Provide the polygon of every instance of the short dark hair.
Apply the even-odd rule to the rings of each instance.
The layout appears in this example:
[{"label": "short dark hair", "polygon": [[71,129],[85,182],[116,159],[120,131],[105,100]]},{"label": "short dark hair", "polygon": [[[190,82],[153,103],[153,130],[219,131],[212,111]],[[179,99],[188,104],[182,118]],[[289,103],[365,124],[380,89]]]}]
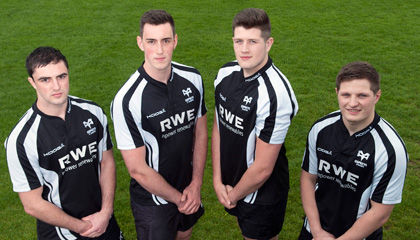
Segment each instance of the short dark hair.
[{"label": "short dark hair", "polygon": [[254,28],[254,27],[259,29],[261,30],[261,34],[264,39],[268,39],[270,37],[271,33],[271,26],[269,18],[265,11],[261,9],[255,8],[248,8],[239,12],[234,18],[232,24],[232,28],[233,34],[236,27],[242,26],[246,29]]},{"label": "short dark hair", "polygon": [[33,52],[30,53],[26,59],[26,68],[29,76],[32,78],[33,73],[35,69],[36,68],[43,67],[51,63],[55,64],[61,61],[63,61],[68,70],[68,63],[65,56],[57,49],[50,47],[46,46],[48,47],[40,47],[36,48]]},{"label": "short dark hair", "polygon": [[143,33],[144,25],[147,23],[153,25],[158,25],[168,23],[170,23],[171,27],[172,27],[173,35],[175,35],[175,26],[174,21],[172,17],[169,13],[164,10],[149,10],[142,15],[140,22],[140,36],[143,37]]},{"label": "short dark hair", "polygon": [[376,94],[380,88],[380,77],[377,71],[372,65],[367,62],[359,61],[355,61],[357,62],[352,62],[346,65],[341,69],[336,78],[336,87],[338,91],[342,82],[346,81],[350,81],[356,79],[367,79],[370,83],[370,89]]}]

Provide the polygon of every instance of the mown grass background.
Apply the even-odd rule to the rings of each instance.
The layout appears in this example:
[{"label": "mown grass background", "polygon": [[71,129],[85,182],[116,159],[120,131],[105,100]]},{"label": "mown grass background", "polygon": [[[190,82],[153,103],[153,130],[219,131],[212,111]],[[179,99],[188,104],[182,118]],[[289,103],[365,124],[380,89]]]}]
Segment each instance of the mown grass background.
[{"label": "mown grass background", "polygon": [[[143,54],[136,45],[139,17],[149,9],[166,9],[175,19],[179,42],[174,54],[175,61],[196,67],[202,74],[205,83],[210,133],[214,110],[213,80],[219,67],[234,58],[231,39],[231,22],[234,15],[243,8],[256,7],[265,9],[271,18],[274,43],[270,55],[276,64],[290,80],[298,100],[300,109],[290,128],[286,142],[289,160],[291,186],[285,223],[279,239],[296,239],[302,224],[303,213],[299,192],[300,165],[307,132],[314,121],[325,114],[337,109],[334,79],[339,69],[348,62],[358,60],[370,61],[382,76],[382,97],[377,106],[377,112],[394,125],[405,141],[410,157],[402,203],[396,206],[390,220],[385,225],[384,239],[418,239],[420,224],[420,96],[420,67],[420,4],[418,0],[396,1],[331,0],[265,1],[99,1],[69,0],[65,1],[1,0],[0,8],[0,141],[3,142],[17,121],[35,100],[35,93],[26,80],[27,76],[24,66],[26,56],[36,47],[48,45],[59,48],[68,59],[70,67],[71,94],[92,100],[101,105],[109,117],[109,106],[114,94],[143,61]],[[0,239],[36,239],[35,219],[24,213],[19,197],[12,190],[6,163],[4,147],[0,149]],[[209,153],[201,196],[207,212],[194,228],[193,239],[240,239],[241,237],[234,218],[226,214],[215,196],[211,181],[211,161]],[[127,239],[135,239],[135,231],[129,203],[129,177],[119,151],[115,150],[118,178],[115,203],[115,215]]]}]

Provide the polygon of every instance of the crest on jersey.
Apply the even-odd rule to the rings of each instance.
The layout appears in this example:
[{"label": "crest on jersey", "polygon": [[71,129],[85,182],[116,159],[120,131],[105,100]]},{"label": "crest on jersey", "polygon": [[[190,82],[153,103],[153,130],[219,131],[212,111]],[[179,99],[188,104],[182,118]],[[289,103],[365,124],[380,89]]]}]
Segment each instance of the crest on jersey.
[{"label": "crest on jersey", "polygon": [[189,88],[183,89],[182,90],[183,95],[187,97],[185,100],[186,103],[190,103],[194,101],[194,96],[189,97],[191,96],[189,95],[193,93],[192,92],[191,88],[187,87]]},{"label": "crest on jersey", "polygon": [[243,101],[244,104],[245,102],[245,106],[243,103],[241,106],[242,111],[244,111],[248,112],[250,109],[251,108],[247,105],[251,104],[251,103],[253,99],[253,98],[248,96],[244,96]]},{"label": "crest on jersey", "polygon": [[90,128],[87,130],[87,134],[90,135],[94,134],[96,131],[96,127],[91,128],[93,127],[91,126],[95,124],[94,123],[92,119],[90,117],[87,121],[83,121],[83,124],[85,128]]},{"label": "crest on jersey", "polygon": [[365,153],[364,155],[363,151],[359,150],[357,156],[358,158],[359,156],[361,161],[365,160],[369,160],[368,159],[370,155],[369,153]]},{"label": "crest on jersey", "polygon": [[360,149],[357,154],[357,157],[361,158],[359,159],[361,160],[356,159],[355,158],[354,163],[358,166],[362,168],[365,168],[367,165],[367,163],[363,161],[365,160],[367,161],[369,159],[370,155],[369,153],[363,153],[362,149],[361,151]]}]

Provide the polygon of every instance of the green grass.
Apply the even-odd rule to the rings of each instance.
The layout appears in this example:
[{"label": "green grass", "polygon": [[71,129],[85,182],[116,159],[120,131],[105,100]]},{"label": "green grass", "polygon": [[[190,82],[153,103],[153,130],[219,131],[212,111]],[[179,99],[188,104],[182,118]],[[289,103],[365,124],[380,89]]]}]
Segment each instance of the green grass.
[{"label": "green grass", "polygon": [[[355,60],[365,60],[373,64],[382,75],[382,97],[377,106],[378,113],[394,125],[406,143],[410,158],[402,203],[396,206],[392,215],[385,227],[384,239],[418,239],[420,222],[420,211],[418,201],[420,197],[420,83],[418,77],[420,73],[420,5],[417,0],[397,1],[328,0],[274,1],[177,1],[122,1],[118,3],[99,1],[43,1],[1,0],[0,5],[0,139],[2,143],[17,121],[35,100],[35,93],[26,81],[25,58],[33,49],[41,45],[50,45],[60,49],[68,59],[70,66],[71,94],[92,100],[101,105],[109,116],[109,104],[119,88],[143,61],[143,55],[136,45],[139,17],[148,9],[163,8],[172,14],[175,19],[179,42],[174,54],[175,61],[196,67],[202,74],[205,84],[209,123],[212,123],[214,109],[213,80],[219,67],[234,58],[231,39],[231,22],[234,15],[244,7],[257,7],[265,9],[271,18],[273,36],[275,41],[270,54],[276,64],[290,80],[299,102],[300,110],[289,131],[286,143],[289,159],[291,187],[284,228],[278,239],[296,239],[302,224],[303,213],[299,193],[299,181],[300,165],[307,132],[314,121],[325,114],[337,109],[334,78],[342,65]],[[12,192],[5,156],[4,148],[0,148],[0,239],[35,239],[35,220],[24,212],[16,193]],[[205,173],[202,195],[206,212],[194,229],[193,239],[240,239],[240,234],[234,218],[224,212],[213,191],[211,180],[211,161],[209,153]],[[129,178],[120,154],[116,149],[115,154],[118,181],[115,203],[115,213],[127,239],[135,239],[135,231],[129,203]]]}]

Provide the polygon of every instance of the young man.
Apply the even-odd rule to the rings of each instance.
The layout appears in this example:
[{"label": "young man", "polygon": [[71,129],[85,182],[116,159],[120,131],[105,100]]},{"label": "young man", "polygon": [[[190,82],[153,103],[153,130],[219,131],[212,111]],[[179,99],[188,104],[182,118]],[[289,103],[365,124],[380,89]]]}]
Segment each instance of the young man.
[{"label": "young man", "polygon": [[8,165],[14,191],[18,193],[26,212],[37,219],[37,229],[38,239],[48,240],[59,239],[123,239],[122,234],[113,215],[113,206],[115,186],[115,165],[112,150],[112,144],[108,130],[107,119],[103,111],[99,106],[92,102],[68,95],[69,91],[69,77],[67,60],[60,51],[50,47],[38,47],[26,58],[26,67],[29,75],[28,80],[37,93],[37,100],[20,120],[10,134],[5,143]]},{"label": "young man", "polygon": [[364,239],[375,240],[382,239],[382,226],[390,217],[394,204],[400,203],[405,176],[408,157],[404,143],[393,127],[375,112],[375,106],[381,95],[379,75],[371,65],[365,62],[353,62],[343,67],[336,78],[336,91],[340,110],[329,114],[315,122],[308,135],[306,149],[303,160],[301,179],[301,192],[302,202],[306,216],[299,239]]},{"label": "young man", "polygon": [[293,117],[298,112],[298,105],[293,91],[288,80],[272,62],[268,54],[273,43],[273,39],[270,35],[271,29],[268,16],[263,10],[251,8],[243,10],[236,15],[233,21],[233,46],[237,61],[225,64],[219,71],[214,83],[215,89],[215,100],[216,114],[213,129],[212,139],[213,181],[215,191],[220,202],[230,214],[236,216],[243,235],[246,239],[276,239],[282,227],[284,218],[289,186],[288,163],[285,153],[284,142],[288,128]]},{"label": "young man", "polygon": [[144,62],[122,87],[116,95],[111,107],[117,143],[131,177],[130,193],[132,209],[135,221],[138,239],[189,239],[194,225],[204,212],[201,202],[200,193],[207,150],[206,108],[204,102],[204,91],[202,79],[198,71],[191,67],[172,62],[172,55],[177,43],[173,18],[166,12],[162,10],[151,10],[143,14],[140,23],[140,34],[137,38],[138,47],[144,52]]}]

